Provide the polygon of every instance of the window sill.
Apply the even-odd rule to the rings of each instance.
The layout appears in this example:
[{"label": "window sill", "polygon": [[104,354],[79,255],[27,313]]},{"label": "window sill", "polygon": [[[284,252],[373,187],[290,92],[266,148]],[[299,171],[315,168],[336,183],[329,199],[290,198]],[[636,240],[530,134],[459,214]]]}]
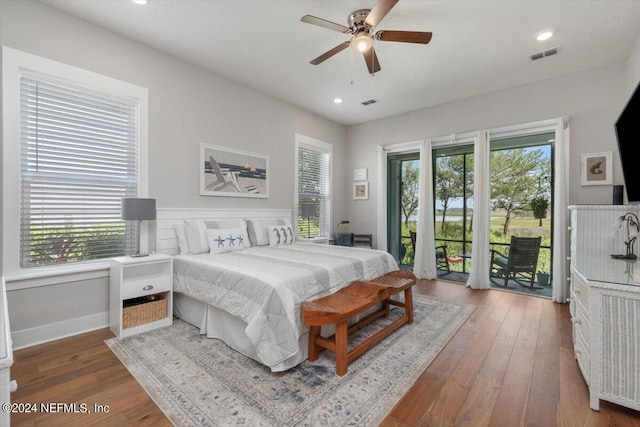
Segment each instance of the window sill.
[{"label": "window sill", "polygon": [[329,241],[328,237],[319,237],[309,238],[297,237],[297,239],[296,240],[300,242],[311,243],[327,244]]},{"label": "window sill", "polygon": [[71,265],[35,268],[34,271],[24,270],[16,275],[9,275],[5,277],[8,292],[23,289],[33,288],[52,285],[109,277],[110,273],[110,263],[108,259],[94,262],[84,263],[80,265]]}]

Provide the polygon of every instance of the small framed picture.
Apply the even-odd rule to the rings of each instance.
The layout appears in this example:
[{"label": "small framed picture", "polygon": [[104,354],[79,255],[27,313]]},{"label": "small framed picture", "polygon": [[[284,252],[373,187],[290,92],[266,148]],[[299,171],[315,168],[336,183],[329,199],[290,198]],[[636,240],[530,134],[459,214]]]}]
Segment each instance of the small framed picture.
[{"label": "small framed picture", "polygon": [[353,199],[356,200],[365,200],[369,198],[368,193],[368,182],[354,182],[353,189]]},{"label": "small framed picture", "polygon": [[586,153],[581,155],[581,186],[604,185],[612,185],[613,180],[612,159],[612,152],[602,152],[598,153]]},{"label": "small framed picture", "polygon": [[367,168],[363,168],[361,169],[355,169],[354,174],[354,181],[366,181],[367,179]]}]

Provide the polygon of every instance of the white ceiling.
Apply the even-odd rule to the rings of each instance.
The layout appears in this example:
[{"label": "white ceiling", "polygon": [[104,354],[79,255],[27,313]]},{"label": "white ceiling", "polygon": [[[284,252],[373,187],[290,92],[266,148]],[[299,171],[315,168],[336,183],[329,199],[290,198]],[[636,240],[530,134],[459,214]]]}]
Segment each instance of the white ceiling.
[{"label": "white ceiling", "polygon": [[[640,32],[640,0],[468,1],[422,1],[400,0],[376,29],[431,31],[434,39],[427,45],[376,41],[376,49],[382,70],[373,76],[369,75],[362,57],[347,49],[317,66],[309,64],[310,60],[348,39],[348,35],[300,22],[302,15],[309,14],[344,25],[349,14],[357,9],[372,8],[376,1],[240,0],[152,0],[144,7],[127,0],[39,0],[44,3],[207,69],[275,97],[345,125],[355,124],[472,96],[624,61]],[[560,54],[534,62],[528,61],[529,54],[560,45]],[[557,35],[545,42],[535,41],[535,34],[546,28],[553,28]],[[332,99],[337,96],[344,98],[344,104],[335,105]],[[379,101],[367,107],[360,103],[373,98]]]}]

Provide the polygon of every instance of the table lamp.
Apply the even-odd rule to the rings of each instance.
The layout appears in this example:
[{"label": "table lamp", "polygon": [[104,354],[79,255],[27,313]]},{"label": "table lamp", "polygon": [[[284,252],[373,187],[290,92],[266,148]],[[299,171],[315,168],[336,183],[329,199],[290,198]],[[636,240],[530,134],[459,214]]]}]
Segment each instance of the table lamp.
[{"label": "table lamp", "polygon": [[140,251],[140,225],[143,220],[152,220],[156,219],[156,199],[138,198],[122,198],[122,206],[121,219],[127,221],[137,221],[139,222],[137,230],[137,250],[135,254],[131,255],[133,257],[147,256],[149,253],[141,254]]}]

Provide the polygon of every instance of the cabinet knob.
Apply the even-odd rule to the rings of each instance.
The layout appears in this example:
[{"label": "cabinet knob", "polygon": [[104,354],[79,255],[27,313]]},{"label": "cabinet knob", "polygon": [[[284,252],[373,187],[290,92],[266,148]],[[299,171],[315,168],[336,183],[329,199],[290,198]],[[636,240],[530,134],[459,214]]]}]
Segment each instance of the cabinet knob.
[{"label": "cabinet knob", "polygon": [[582,320],[578,318],[574,318],[573,320],[572,318],[572,323],[577,324],[582,324]]},{"label": "cabinet knob", "polygon": [[147,285],[143,287],[144,292],[145,291],[152,290],[154,288],[153,285]]}]

